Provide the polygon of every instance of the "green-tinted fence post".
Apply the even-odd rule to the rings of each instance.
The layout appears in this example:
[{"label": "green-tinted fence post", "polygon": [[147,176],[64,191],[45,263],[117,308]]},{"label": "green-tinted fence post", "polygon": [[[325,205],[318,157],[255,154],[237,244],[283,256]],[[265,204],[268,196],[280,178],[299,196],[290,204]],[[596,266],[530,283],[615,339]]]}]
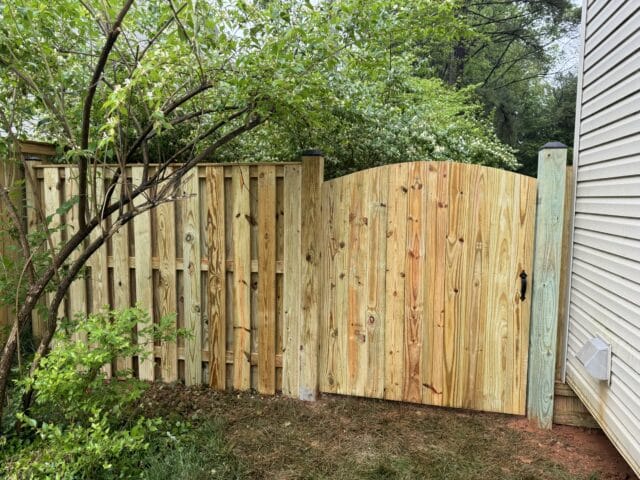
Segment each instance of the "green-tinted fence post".
[{"label": "green-tinted fence post", "polygon": [[319,322],[320,318],[320,270],[321,262],[320,239],[322,231],[321,194],[324,173],[324,160],[321,152],[312,150],[302,153],[301,190],[301,282],[300,356],[299,361],[300,372],[299,383],[299,399],[313,402],[317,399],[318,391]]},{"label": "green-tinted fence post", "polygon": [[561,264],[567,146],[558,142],[552,142],[543,146],[539,153],[538,166],[538,188],[532,290],[532,305],[529,349],[527,415],[530,421],[539,428],[550,429],[552,425],[553,413],[557,331],[560,287]]}]

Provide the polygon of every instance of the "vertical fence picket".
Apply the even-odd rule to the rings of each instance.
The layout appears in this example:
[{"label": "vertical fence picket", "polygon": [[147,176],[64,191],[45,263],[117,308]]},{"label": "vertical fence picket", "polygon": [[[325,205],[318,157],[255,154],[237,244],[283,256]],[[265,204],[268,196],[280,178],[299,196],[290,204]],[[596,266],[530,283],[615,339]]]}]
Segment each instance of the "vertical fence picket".
[{"label": "vertical fence picket", "polygon": [[276,329],[276,274],[275,270],[276,250],[276,231],[275,227],[276,209],[276,189],[275,166],[259,166],[258,171],[258,330],[258,389],[260,393],[269,394],[275,393],[275,361]]},{"label": "vertical fence picket", "polygon": [[396,169],[389,172],[388,189],[388,214],[386,254],[387,260],[386,287],[386,312],[384,325],[385,333],[385,398],[391,400],[402,400],[405,358],[403,345],[404,339],[405,287],[406,280],[405,269],[405,253],[407,231],[406,227],[408,188],[408,164],[399,164]]},{"label": "vertical fence picket", "polygon": [[[51,166],[44,169],[44,197],[45,215],[52,218],[48,226],[50,246],[54,248],[57,253],[62,239],[61,230],[63,221],[61,217],[57,212],[60,207],[60,189],[61,185],[60,178],[60,169],[56,166]],[[66,315],[65,300],[60,303],[57,314],[57,318],[62,318]],[[53,294],[49,294],[46,301],[48,305],[53,298]]]},{"label": "vertical fence picket", "polygon": [[426,248],[426,259],[430,267],[427,272],[425,299],[427,303],[426,317],[427,321],[423,332],[424,336],[423,353],[423,392],[422,399],[423,403],[435,405],[442,405],[446,403],[445,397],[448,393],[445,378],[445,331],[448,327],[445,314],[445,286],[446,256],[440,252],[446,251],[447,234],[449,226],[449,194],[448,187],[450,175],[450,162],[430,162],[428,167],[427,190],[427,224],[430,228]]},{"label": "vertical fence picket", "polygon": [[367,297],[365,318],[367,346],[367,374],[364,394],[368,397],[379,398],[384,397],[384,321],[386,314],[386,280],[387,260],[386,253],[388,210],[388,169],[377,169],[372,171],[368,179],[370,196],[369,203],[366,207],[366,214],[370,229],[367,259]]},{"label": "vertical fence picket", "polygon": [[[25,177],[26,189],[25,193],[26,209],[27,231],[33,233],[39,230],[40,226],[40,217],[44,212],[43,198],[40,194],[39,182],[37,176],[38,169],[36,169],[33,160],[25,162]],[[45,319],[38,313],[36,308],[32,313],[32,334],[35,342],[39,342],[43,333]]]},{"label": "vertical fence picket", "polygon": [[249,166],[240,166],[233,169],[232,178],[232,212],[233,263],[234,267],[233,278],[233,335],[234,339],[233,350],[233,388],[239,390],[249,390],[251,383],[251,364],[250,360],[251,350],[251,326],[250,315],[251,309],[250,300],[251,266],[250,243],[250,205]]},{"label": "vertical fence picket", "polygon": [[185,320],[185,327],[190,334],[185,341],[185,385],[196,385],[202,383],[202,336],[201,321],[202,317],[201,310],[201,263],[200,240],[200,217],[198,197],[199,181],[197,171],[183,182],[183,193],[187,196],[183,201],[183,233],[182,237],[183,247],[184,310]]},{"label": "vertical fence picket", "polygon": [[[153,285],[152,252],[151,246],[152,238],[151,213],[147,211],[136,216],[133,225],[135,249],[135,280],[136,302],[138,306],[149,313],[151,322],[153,322],[154,313],[153,304]],[[151,325],[139,324],[137,341],[143,348],[145,352],[144,358],[139,358],[138,365],[138,375],[141,380],[153,381],[155,377],[154,342],[150,336],[141,334],[141,330]],[[142,183],[144,167],[134,165],[131,169],[132,187],[134,189]],[[134,200],[134,207],[138,207],[145,201],[142,195]]]},{"label": "vertical fence picket", "polygon": [[347,293],[348,297],[347,310],[348,325],[349,329],[347,358],[348,368],[348,392],[352,395],[363,396],[365,387],[368,349],[366,331],[366,290],[367,264],[364,260],[367,256],[369,229],[365,203],[368,197],[368,186],[362,173],[357,173],[355,178],[351,177],[350,196],[345,206],[348,210],[349,226],[349,232],[347,244],[348,252],[348,277]]},{"label": "vertical fence picket", "polygon": [[[130,276],[129,259],[129,237],[127,225],[122,225],[112,237],[113,285],[113,307],[117,309],[122,308],[127,308],[131,306]],[[116,186],[113,195],[113,199],[118,199],[123,195],[127,195],[126,190],[129,187],[123,184],[127,182],[126,174],[123,174]],[[118,371],[132,369],[132,359],[129,357],[118,357],[116,360],[116,366]],[[115,223],[120,213],[117,209],[112,215],[112,227]]]},{"label": "vertical fence picket", "polygon": [[[74,280],[69,289],[69,314],[72,319],[79,314],[86,314],[86,307],[87,297],[85,278],[81,275]],[[78,194],[78,184],[74,169],[69,167],[65,168],[64,196],[65,202],[72,201]],[[79,215],[79,206],[77,201],[67,213],[65,219],[67,235],[72,235],[78,230],[79,224],[78,213]],[[77,260],[80,251],[76,250],[70,257],[71,262]],[[83,334],[77,339],[86,342],[86,334]]]},{"label": "vertical fence picket", "polygon": [[284,238],[284,313],[283,336],[283,378],[282,393],[287,396],[297,396],[299,385],[299,350],[300,336],[299,332],[300,312],[300,233],[301,211],[300,196],[301,192],[300,165],[285,166],[284,191],[284,221],[285,225]]},{"label": "vertical fence picket", "polygon": [[[175,217],[175,204],[171,202],[160,204],[156,209],[157,227],[156,233],[159,259],[159,270],[157,292],[159,318],[169,315],[174,315],[177,309],[176,260]],[[175,382],[178,378],[178,359],[176,342],[161,341],[161,370],[162,380],[166,382]]]},{"label": "vertical fence picket", "polygon": [[403,397],[404,401],[420,402],[422,398],[421,372],[422,368],[422,330],[425,316],[424,307],[424,272],[423,264],[425,253],[426,239],[425,232],[427,184],[425,184],[426,170],[424,163],[415,163],[409,171],[408,185],[407,228],[405,270],[405,339],[404,343],[405,353]]},{"label": "vertical fence picket", "polygon": [[209,382],[210,386],[219,389],[224,389],[226,385],[226,316],[225,312],[226,304],[226,273],[224,213],[225,209],[224,186],[224,167],[208,167],[206,171],[206,180],[208,204],[207,209],[208,290],[209,310]]},{"label": "vertical fence picket", "polygon": [[300,399],[311,401],[317,399],[318,389],[318,372],[320,296],[321,237],[322,229],[322,212],[321,197],[324,172],[324,158],[317,152],[308,152],[302,159],[301,182],[301,203],[304,209],[301,225],[301,286],[300,349],[300,374],[299,395]]},{"label": "vertical fence picket", "polygon": [[[109,306],[109,292],[107,247],[106,243],[95,251],[89,260],[90,274],[91,306],[91,312],[96,313]],[[97,169],[95,180],[95,191],[96,201],[103,198],[105,185],[105,169]],[[95,241],[101,234],[103,230],[108,228],[105,220],[93,231],[90,237],[90,241]],[[112,364],[106,364],[102,367],[102,371],[108,379],[112,374]],[[100,214],[99,209],[101,205],[97,205],[98,210],[94,214]]]}]

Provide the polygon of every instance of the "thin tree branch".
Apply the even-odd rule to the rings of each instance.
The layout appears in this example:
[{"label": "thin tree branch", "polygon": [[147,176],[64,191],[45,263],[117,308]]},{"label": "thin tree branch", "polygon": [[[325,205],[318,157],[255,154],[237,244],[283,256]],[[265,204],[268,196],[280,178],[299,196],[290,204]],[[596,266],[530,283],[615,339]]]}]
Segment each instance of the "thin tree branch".
[{"label": "thin tree branch", "polygon": [[[83,150],[88,150],[91,119],[91,112],[93,104],[93,100],[101,77],[105,68],[108,58],[120,33],[120,27],[125,17],[133,3],[133,0],[127,0],[125,4],[117,16],[110,30],[91,79],[84,102],[82,123],[80,148]],[[80,228],[84,227],[86,220],[87,205],[88,201],[87,196],[87,179],[88,157],[84,152],[79,158],[78,171],[79,178],[78,182],[79,194],[79,224]]]}]

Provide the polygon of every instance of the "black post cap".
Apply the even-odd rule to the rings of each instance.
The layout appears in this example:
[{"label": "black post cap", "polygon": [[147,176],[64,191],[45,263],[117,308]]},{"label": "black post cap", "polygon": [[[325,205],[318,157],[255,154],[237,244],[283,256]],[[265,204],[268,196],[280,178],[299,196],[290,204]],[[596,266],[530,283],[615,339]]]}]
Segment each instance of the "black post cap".
[{"label": "black post cap", "polygon": [[323,152],[319,150],[315,149],[309,149],[301,152],[300,156],[316,156],[320,157],[324,156]]},{"label": "black post cap", "polygon": [[564,144],[560,142],[556,141],[551,141],[553,142],[549,142],[542,146],[540,150],[549,149],[567,149],[568,147]]}]

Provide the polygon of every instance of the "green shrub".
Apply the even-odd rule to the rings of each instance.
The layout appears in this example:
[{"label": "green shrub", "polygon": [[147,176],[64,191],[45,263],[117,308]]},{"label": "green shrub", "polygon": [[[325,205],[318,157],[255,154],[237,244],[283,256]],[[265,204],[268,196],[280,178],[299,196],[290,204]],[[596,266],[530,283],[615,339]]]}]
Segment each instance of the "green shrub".
[{"label": "green shrub", "polygon": [[[106,380],[101,368],[121,357],[139,356],[144,359],[145,346],[132,342],[132,333],[136,327],[144,326],[137,331],[138,337],[153,340],[175,340],[177,333],[174,318],[164,318],[156,325],[151,323],[148,314],[137,307],[111,311],[106,310],[62,324],[54,339],[54,348],[41,362],[34,375],[16,381],[15,388],[21,397],[31,390],[35,396],[33,404],[27,412],[16,413],[13,418],[16,428],[8,435],[0,438],[0,475],[15,479],[32,478],[70,479],[129,478],[139,469],[140,453],[148,449],[150,436],[160,427],[162,421],[134,415],[135,403],[146,389],[146,384],[132,378],[131,371],[118,371],[114,379]],[[77,339],[86,336],[86,343]]]}]

